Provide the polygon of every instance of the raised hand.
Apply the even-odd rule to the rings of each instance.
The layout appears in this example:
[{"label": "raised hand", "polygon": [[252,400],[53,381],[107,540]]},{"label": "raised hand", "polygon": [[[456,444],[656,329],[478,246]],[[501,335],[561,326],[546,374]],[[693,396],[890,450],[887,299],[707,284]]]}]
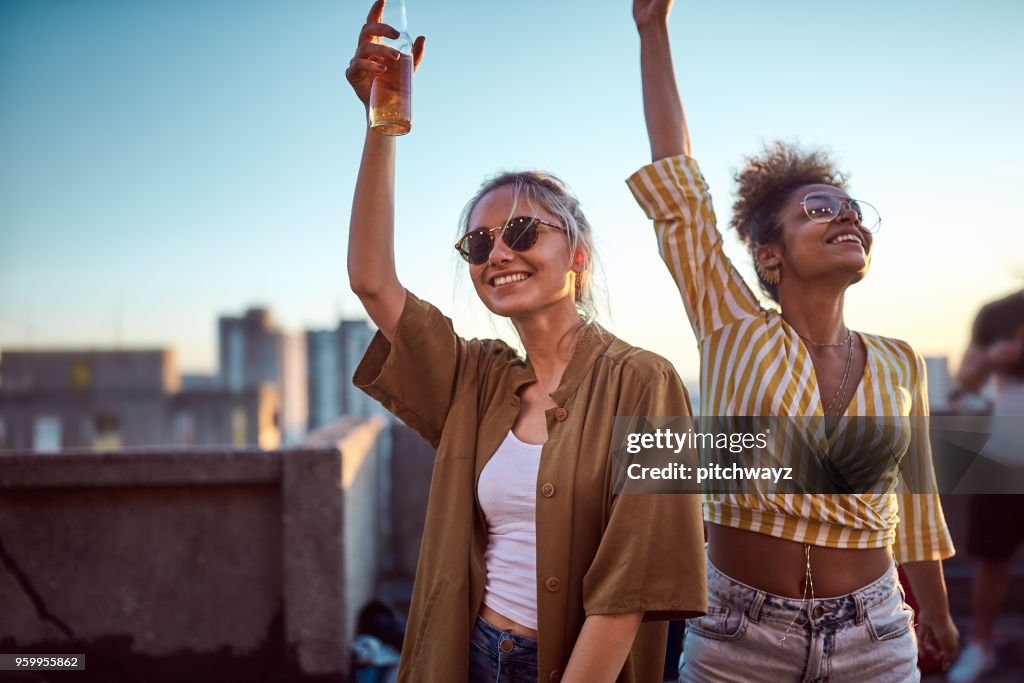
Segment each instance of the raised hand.
[{"label": "raised hand", "polygon": [[638,28],[654,24],[665,24],[671,11],[673,0],[633,0],[633,14],[634,20]]},{"label": "raised hand", "polygon": [[[377,0],[372,6],[367,17],[367,21],[360,30],[356,51],[346,71],[346,77],[358,97],[365,107],[369,107],[369,98],[373,79],[387,70],[389,64],[396,63],[400,56],[399,51],[380,43],[381,38],[396,38],[400,35],[396,29],[381,22],[385,0]],[[413,43],[413,58],[414,70],[418,67],[423,57],[425,37],[419,35]]]},{"label": "raised hand", "polygon": [[690,155],[689,134],[674,74],[667,21],[674,0],[633,0],[633,15],[639,34],[641,50],[641,74],[645,119],[653,161],[681,154]]}]

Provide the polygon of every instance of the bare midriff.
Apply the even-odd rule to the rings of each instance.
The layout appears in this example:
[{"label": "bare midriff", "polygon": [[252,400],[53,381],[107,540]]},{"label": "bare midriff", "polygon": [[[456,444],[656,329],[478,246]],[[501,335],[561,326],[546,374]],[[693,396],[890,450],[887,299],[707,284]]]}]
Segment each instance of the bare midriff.
[{"label": "bare midriff", "polygon": [[[804,544],[709,522],[708,527],[708,552],[711,563],[722,572],[737,581],[772,594],[797,599],[805,597],[806,559]],[[888,548],[857,549],[831,548],[811,545],[810,554],[811,578],[815,598],[835,597],[853,592],[869,584],[880,577],[892,566],[893,560]],[[809,586],[806,597],[810,597]]]},{"label": "bare midriff", "polygon": [[508,632],[535,640],[537,640],[538,635],[536,630],[522,625],[504,616],[485,605],[482,605],[479,614],[480,617],[499,630]]}]

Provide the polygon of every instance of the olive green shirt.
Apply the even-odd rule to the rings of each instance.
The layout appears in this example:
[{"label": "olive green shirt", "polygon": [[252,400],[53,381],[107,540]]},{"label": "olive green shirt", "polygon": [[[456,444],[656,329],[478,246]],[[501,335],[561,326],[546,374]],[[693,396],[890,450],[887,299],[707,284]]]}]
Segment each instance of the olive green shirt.
[{"label": "olive green shirt", "polygon": [[[689,398],[671,364],[656,354],[630,346],[593,324],[582,334],[557,390],[550,395],[558,407],[546,411],[548,438],[541,453],[536,498],[536,543],[539,681],[559,680],[587,615],[645,612],[645,618],[618,681],[661,683],[668,620],[693,617],[706,611],[706,585],[700,499],[694,495],[652,494],[613,494],[610,447],[615,416],[690,415]],[[487,527],[476,496],[479,474],[514,424],[520,410],[519,390],[536,380],[531,365],[501,340],[462,340],[439,310],[409,293],[391,344],[378,331],[356,372],[354,382],[427,440],[436,450],[426,521],[399,671],[399,681],[450,683],[467,680],[470,634],[483,599]]]}]

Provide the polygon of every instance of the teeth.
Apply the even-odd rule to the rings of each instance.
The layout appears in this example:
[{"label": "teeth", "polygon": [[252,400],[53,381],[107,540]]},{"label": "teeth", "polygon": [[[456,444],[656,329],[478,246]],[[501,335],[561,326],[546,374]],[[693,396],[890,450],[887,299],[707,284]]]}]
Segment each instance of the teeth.
[{"label": "teeth", "polygon": [[859,244],[862,244],[860,239],[856,236],[848,233],[847,234],[843,234],[829,241],[832,244],[843,242],[855,242]]},{"label": "teeth", "polygon": [[493,280],[494,286],[499,286],[513,282],[527,279],[529,276],[524,273],[515,273],[513,274],[498,277]]}]

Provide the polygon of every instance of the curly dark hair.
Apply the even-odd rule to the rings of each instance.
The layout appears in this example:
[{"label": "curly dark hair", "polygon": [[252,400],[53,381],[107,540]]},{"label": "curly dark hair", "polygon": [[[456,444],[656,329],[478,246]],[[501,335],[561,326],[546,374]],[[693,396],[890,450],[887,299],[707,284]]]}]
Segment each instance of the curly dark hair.
[{"label": "curly dark hair", "polygon": [[[731,224],[754,258],[756,247],[774,242],[780,237],[779,213],[792,192],[803,185],[816,184],[832,185],[845,190],[848,176],[836,168],[835,163],[823,149],[804,150],[798,144],[776,141],[765,145],[762,155],[745,158],[744,167],[733,175],[737,185],[737,198],[733,205]],[[778,301],[777,285],[770,285],[758,276],[762,290],[774,300]]]}]

